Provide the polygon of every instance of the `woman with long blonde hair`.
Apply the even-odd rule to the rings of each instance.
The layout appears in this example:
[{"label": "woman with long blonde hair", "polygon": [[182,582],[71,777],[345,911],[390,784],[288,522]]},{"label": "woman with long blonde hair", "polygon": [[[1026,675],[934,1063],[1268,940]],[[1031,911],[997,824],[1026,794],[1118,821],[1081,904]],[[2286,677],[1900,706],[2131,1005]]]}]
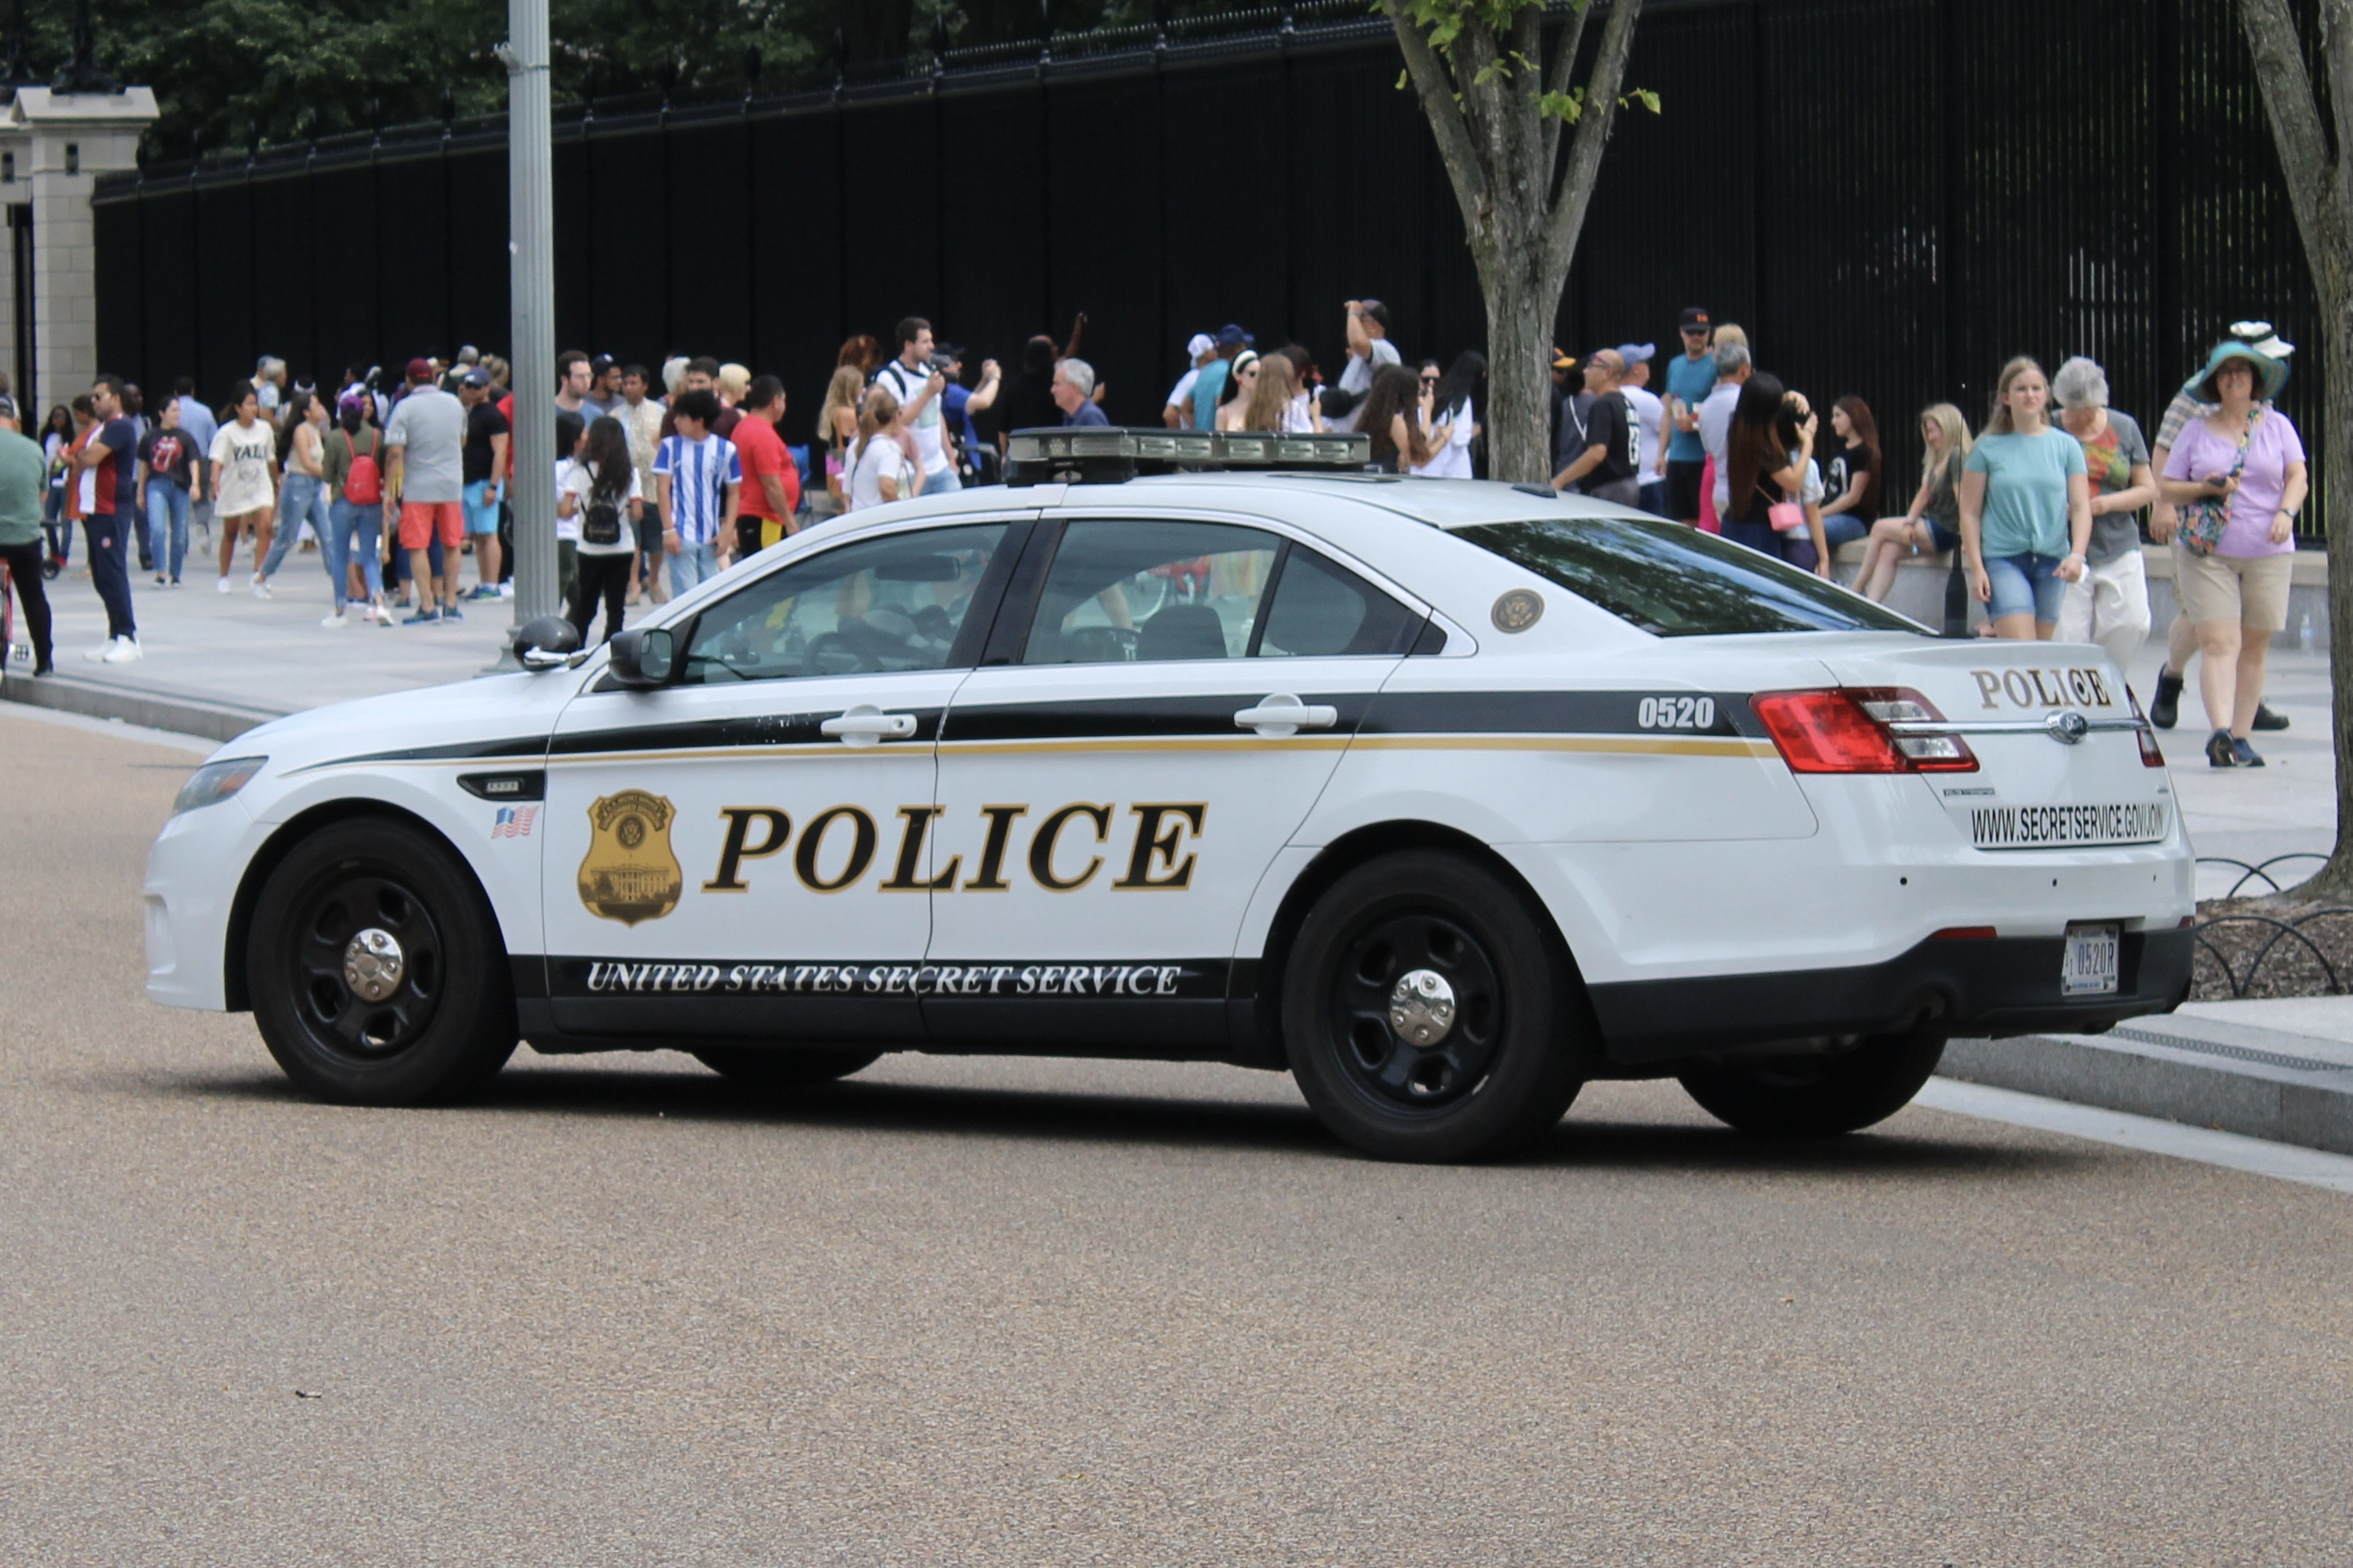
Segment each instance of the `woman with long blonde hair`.
[{"label": "woman with long blonde hair", "polygon": [[1908,554],[1944,554],[1959,544],[1957,492],[1961,468],[1972,447],[1972,438],[1963,414],[1951,403],[1940,403],[1925,409],[1918,418],[1925,450],[1921,482],[1905,515],[1877,519],[1870,531],[1864,557],[1855,581],[1856,590],[1875,601],[1883,601],[1893,586],[1900,562]]},{"label": "woman with long blonde hair", "polygon": [[912,497],[921,491],[922,469],[913,459],[911,437],[905,426],[902,405],[887,387],[877,384],[868,389],[858,421],[860,439],[851,468],[848,510],[855,510]]},{"label": "woman with long blonde hair", "polygon": [[824,491],[811,498],[811,510],[820,518],[838,514],[846,509],[849,460],[859,437],[859,410],[866,384],[860,372],[852,365],[838,366],[829,383],[817,421],[818,439],[824,445]]},{"label": "woman with long blonde hair", "polygon": [[1965,460],[1959,490],[1961,547],[1970,591],[1985,605],[1997,637],[2020,640],[2051,639],[2068,585],[2083,577],[2092,526],[2087,466],[2081,443],[2049,419],[2050,390],[2046,376],[2034,359],[2019,355],[2003,367],[1988,426]]},{"label": "woman with long blonde hair", "polygon": [[1257,360],[1258,373],[1237,427],[1243,431],[1283,433],[1287,426],[1298,384],[1296,368],[1290,358],[1277,351]]}]

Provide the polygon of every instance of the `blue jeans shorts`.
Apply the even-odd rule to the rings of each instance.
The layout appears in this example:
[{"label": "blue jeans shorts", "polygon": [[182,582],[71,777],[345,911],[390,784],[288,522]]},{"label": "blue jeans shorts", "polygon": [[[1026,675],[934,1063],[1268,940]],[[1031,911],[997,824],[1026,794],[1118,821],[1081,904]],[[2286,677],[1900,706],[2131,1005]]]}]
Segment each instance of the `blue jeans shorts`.
[{"label": "blue jeans shorts", "polygon": [[1987,557],[1983,563],[1990,584],[1991,596],[1987,614],[1992,617],[2031,613],[2038,622],[2056,623],[2068,584],[2054,574],[2062,558],[2037,553]]},{"label": "blue jeans shorts", "polygon": [[495,534],[498,530],[500,504],[490,493],[493,480],[468,482],[462,492],[464,516],[467,532],[471,535]]}]

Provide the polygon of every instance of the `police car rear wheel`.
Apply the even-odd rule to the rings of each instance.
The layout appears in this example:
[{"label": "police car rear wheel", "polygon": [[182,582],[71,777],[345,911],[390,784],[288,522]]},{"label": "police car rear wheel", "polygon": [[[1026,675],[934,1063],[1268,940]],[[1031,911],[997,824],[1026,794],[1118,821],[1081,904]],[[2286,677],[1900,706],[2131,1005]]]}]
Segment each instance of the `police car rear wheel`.
[{"label": "police car rear wheel", "polygon": [[480,889],[438,839],[396,822],[355,820],[331,825],[297,845],[274,870],[259,899],[248,945],[248,980],[257,1022],[272,1056],[297,1084],[324,1098],[356,1105],[407,1105],[450,1098],[474,1087],[502,1067],[517,1041],[514,1008],[501,936]]},{"label": "police car rear wheel", "polygon": [[1745,1134],[1781,1138],[1824,1137],[1852,1132],[1882,1121],[1910,1102],[1935,1070],[1946,1044],[1940,1036],[1916,1035],[1869,1038],[1852,1050],[1834,1055],[1791,1057],[1730,1065],[1683,1074],[1680,1080],[1695,1101],[1715,1117]]},{"label": "police car rear wheel", "polygon": [[1304,920],[1285,972],[1283,1005],[1285,1047],[1301,1090],[1327,1129],[1359,1150],[1384,1159],[1465,1161],[1509,1152],[1556,1125],[1581,1085],[1567,1034],[1573,1014],[1540,927],[1518,891],[1463,857],[1419,850],[1385,857],[1342,876]]},{"label": "police car rear wheel", "polygon": [[770,1090],[818,1085],[850,1076],[879,1060],[883,1052],[860,1049],[804,1049],[714,1047],[693,1051],[694,1058],[715,1072],[747,1086]]}]

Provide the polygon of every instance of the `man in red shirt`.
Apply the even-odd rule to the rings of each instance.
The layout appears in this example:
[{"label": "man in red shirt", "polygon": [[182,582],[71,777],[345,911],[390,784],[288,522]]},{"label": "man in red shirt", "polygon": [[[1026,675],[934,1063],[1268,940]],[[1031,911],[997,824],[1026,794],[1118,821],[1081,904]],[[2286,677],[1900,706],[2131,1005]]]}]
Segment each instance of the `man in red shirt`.
[{"label": "man in red shirt", "polygon": [[739,557],[749,554],[798,531],[795,516],[800,501],[800,479],[797,465],[776,428],[786,412],[786,399],[779,378],[764,374],[751,382],[740,410],[743,416],[730,437],[738,453],[743,476],[742,497],[737,521]]}]

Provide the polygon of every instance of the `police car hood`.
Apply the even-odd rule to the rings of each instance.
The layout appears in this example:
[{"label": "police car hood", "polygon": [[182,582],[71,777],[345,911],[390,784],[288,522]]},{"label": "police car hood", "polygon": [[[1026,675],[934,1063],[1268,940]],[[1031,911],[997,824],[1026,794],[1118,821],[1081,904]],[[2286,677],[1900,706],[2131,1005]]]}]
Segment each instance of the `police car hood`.
[{"label": "police car hood", "polygon": [[556,718],[581,681],[581,671],[559,671],[494,676],[382,695],[311,710],[262,724],[220,747],[215,756],[268,756],[271,772],[371,759],[498,756],[543,751]]}]

